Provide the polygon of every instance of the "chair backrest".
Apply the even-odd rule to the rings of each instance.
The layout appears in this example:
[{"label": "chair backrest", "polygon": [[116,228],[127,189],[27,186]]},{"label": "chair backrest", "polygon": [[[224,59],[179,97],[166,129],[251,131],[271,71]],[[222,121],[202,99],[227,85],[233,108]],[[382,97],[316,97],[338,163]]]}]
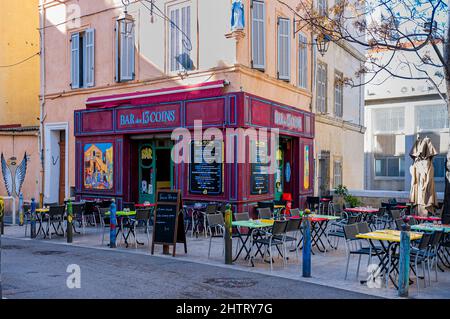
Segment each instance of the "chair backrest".
[{"label": "chair backrest", "polygon": [[427,248],[430,243],[430,242],[432,235],[431,233],[423,233],[422,237],[417,247],[417,248],[422,250]]},{"label": "chair backrest", "polygon": [[345,225],[343,226],[344,230],[344,235],[347,241],[348,240],[352,240],[356,239],[356,235],[359,233],[358,230],[358,225],[354,223],[354,224]]},{"label": "chair backrest", "polygon": [[274,208],[274,202],[272,201],[261,201],[257,203],[257,208],[270,208],[272,211]]},{"label": "chair backrest", "polygon": [[393,220],[399,219],[401,218],[401,214],[400,210],[396,209],[392,209],[394,210],[390,210],[391,215]]},{"label": "chair backrest", "polygon": [[24,203],[23,208],[24,213],[26,213],[30,212],[31,208],[31,204],[25,204]]},{"label": "chair backrest", "polygon": [[386,213],[386,207],[380,207],[377,213],[375,214],[379,217],[383,217]]},{"label": "chair backrest", "polygon": [[98,208],[98,211],[101,217],[104,218],[106,217],[109,218],[109,216],[105,216],[106,213],[110,211],[110,209],[108,208],[100,208],[102,207]]},{"label": "chair backrest", "polygon": [[434,231],[431,238],[430,243],[431,248],[435,248],[439,245],[444,234],[444,232],[442,231]]},{"label": "chair backrest", "polygon": [[126,202],[124,203],[123,204],[123,209],[126,210],[124,209],[129,209],[131,211],[136,211],[135,204],[135,203],[130,202]]},{"label": "chair backrest", "polygon": [[64,215],[65,211],[65,206],[63,205],[60,205],[56,206],[51,206],[49,207],[49,211],[48,213],[51,217],[60,215],[60,216]]},{"label": "chair backrest", "polygon": [[341,213],[342,209],[341,210],[341,206],[342,205],[338,204],[333,203],[333,209],[335,213],[336,214],[337,214]]},{"label": "chair backrest", "polygon": [[136,212],[136,220],[139,221],[143,221],[147,222],[150,218],[150,208],[145,208],[143,209],[137,209]]},{"label": "chair backrest", "polygon": [[403,219],[399,218],[394,220],[396,221],[395,222],[397,230],[402,230],[402,226],[404,223]]},{"label": "chair backrest", "polygon": [[355,224],[357,225],[358,233],[367,233],[371,231],[367,222],[362,222]]},{"label": "chair backrest", "polygon": [[248,212],[244,212],[242,213],[238,213],[234,214],[235,220],[236,221],[248,221],[250,219],[249,214]]},{"label": "chair backrest", "polygon": [[290,212],[290,216],[293,217],[299,217],[300,215],[300,210],[297,208],[293,208],[295,209],[291,209]]},{"label": "chair backrest", "polygon": [[282,221],[276,220],[278,221],[274,221],[274,223],[272,227],[272,235],[282,235],[286,233],[286,229],[287,227],[288,221]]},{"label": "chair backrest", "polygon": [[72,211],[73,215],[80,215],[82,214],[84,210],[85,204],[73,204],[72,207]]},{"label": "chair backrest", "polygon": [[222,214],[206,214],[208,225],[211,227],[219,225],[224,225],[224,218]]},{"label": "chair backrest", "polygon": [[306,203],[308,208],[314,210],[316,206],[319,206],[320,200],[320,198],[319,197],[311,196],[307,196]]},{"label": "chair backrest", "polygon": [[218,206],[217,204],[208,204],[206,207],[205,212],[207,215],[212,214],[216,214]]},{"label": "chair backrest", "polygon": [[296,231],[300,229],[301,221],[301,219],[289,219],[286,228],[286,232],[291,232]]},{"label": "chair backrest", "polygon": [[259,219],[268,219],[272,218],[272,212],[270,208],[267,207],[263,208],[257,208],[258,214]]},{"label": "chair backrest", "polygon": [[410,217],[408,221],[408,224],[411,225],[417,225],[418,223],[418,222],[414,217]]},{"label": "chair backrest", "polygon": [[347,224],[350,225],[357,223],[359,219],[359,216],[355,215],[356,216],[351,215],[349,216],[348,216],[347,220]]}]

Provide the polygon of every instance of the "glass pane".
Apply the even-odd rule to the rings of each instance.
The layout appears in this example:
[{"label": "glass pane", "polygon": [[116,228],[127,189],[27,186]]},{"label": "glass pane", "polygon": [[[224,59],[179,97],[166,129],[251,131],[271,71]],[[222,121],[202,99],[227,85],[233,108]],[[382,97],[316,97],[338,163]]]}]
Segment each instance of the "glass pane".
[{"label": "glass pane", "polygon": [[375,162],[375,172],[376,176],[385,176],[386,168],[386,159],[376,159]]},{"label": "glass pane", "polygon": [[405,176],[405,160],[404,158],[400,158],[400,176]]},{"label": "glass pane", "polygon": [[399,168],[400,170],[399,163],[399,159],[397,158],[389,158],[388,161],[388,176],[392,176],[394,177],[399,176]]},{"label": "glass pane", "polygon": [[435,157],[433,161],[434,169],[434,177],[438,177],[442,178],[445,177],[445,157]]}]

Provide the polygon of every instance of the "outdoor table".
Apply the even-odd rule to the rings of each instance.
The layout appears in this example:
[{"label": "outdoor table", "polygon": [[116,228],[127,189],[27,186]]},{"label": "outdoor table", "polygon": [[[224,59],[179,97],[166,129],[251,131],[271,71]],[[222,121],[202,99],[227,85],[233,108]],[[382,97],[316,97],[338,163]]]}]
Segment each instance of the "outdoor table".
[{"label": "outdoor table", "polygon": [[49,212],[49,209],[47,208],[40,208],[35,210],[37,218],[37,219],[39,223],[38,231],[36,232],[36,236],[38,236],[41,231],[45,239],[47,236],[47,235],[43,227],[43,215]]},{"label": "outdoor table", "polygon": [[[242,245],[240,249],[233,260],[233,262],[237,260],[241,254],[244,249],[246,250],[246,255],[244,259],[249,259],[251,251],[247,246],[249,240],[254,231],[254,230],[266,228],[272,226],[274,221],[272,220],[267,220],[263,219],[261,220],[257,220],[237,221],[233,221],[232,224],[233,227],[238,227],[237,232],[238,237],[241,241]],[[248,228],[249,230],[244,238],[239,230],[240,227]]]},{"label": "outdoor table", "polygon": [[441,218],[437,217],[428,217],[415,215],[414,215],[407,216],[408,220],[410,219],[408,218],[413,218],[419,221],[425,222],[426,221],[431,222],[435,222],[441,221]]},{"label": "outdoor table", "polygon": [[[322,236],[325,235],[328,243],[332,246],[326,234],[326,231],[329,221],[340,219],[336,216],[326,215],[312,214],[308,216],[311,223],[311,246],[317,248],[321,252],[327,252],[326,246],[322,240]],[[288,219],[298,219],[303,218],[303,216],[295,216]],[[302,245],[303,239],[302,238],[297,245],[298,248]],[[300,231],[303,235],[303,230],[301,226]]]},{"label": "outdoor table", "polygon": [[[117,211],[115,216],[121,220],[116,224],[120,227],[118,227],[116,238],[120,231],[121,233],[122,231],[122,236],[124,239],[127,249],[129,245],[128,243],[128,239],[131,232],[136,238],[136,235],[131,227],[130,228],[126,236],[125,235],[123,231],[123,219],[127,218],[131,219],[131,217],[136,216],[136,212],[134,211]],[[110,216],[110,212],[106,212],[105,214],[106,218]],[[138,242],[138,244],[142,245],[143,243]]]},{"label": "outdoor table", "polygon": [[370,207],[356,207],[354,208],[347,208],[344,210],[345,212],[357,214],[361,216],[363,221],[368,221],[368,217],[369,218],[374,214],[378,213],[379,211],[379,209]]},{"label": "outdoor table", "polygon": [[[391,254],[395,252],[400,243],[400,236],[401,232],[396,230],[391,230],[388,229],[384,230],[377,230],[372,232],[359,234],[355,237],[361,239],[367,239],[373,250],[373,251],[379,260],[379,267],[381,267],[381,271],[385,271],[385,272],[395,287],[398,288],[397,284],[395,280],[391,275],[393,271],[398,273],[398,263],[390,264],[390,258]],[[409,231],[411,242],[417,240],[421,239],[422,235],[421,233]],[[374,243],[374,241],[379,241],[381,245],[378,248]],[[378,252],[381,246],[382,251],[383,252]]]},{"label": "outdoor table", "polygon": [[450,225],[448,224],[437,224],[427,223],[423,223],[419,225],[412,225],[411,228],[412,230],[421,231],[433,232],[436,231],[442,231],[448,234],[449,232],[450,234]]}]

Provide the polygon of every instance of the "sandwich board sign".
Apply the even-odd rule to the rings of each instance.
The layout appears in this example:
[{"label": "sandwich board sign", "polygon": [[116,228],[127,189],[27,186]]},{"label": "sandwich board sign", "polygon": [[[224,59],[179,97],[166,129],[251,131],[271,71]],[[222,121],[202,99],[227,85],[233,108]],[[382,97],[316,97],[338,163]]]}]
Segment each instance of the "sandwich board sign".
[{"label": "sandwich board sign", "polygon": [[184,249],[187,254],[187,247],[186,238],[184,230],[184,220],[182,210],[182,205],[181,192],[178,190],[159,190],[156,197],[157,201],[155,209],[154,219],[152,249],[151,253],[154,254],[154,244],[163,245],[163,253],[168,255],[170,246],[173,246],[173,251],[172,255],[175,257],[177,243],[184,243]]}]

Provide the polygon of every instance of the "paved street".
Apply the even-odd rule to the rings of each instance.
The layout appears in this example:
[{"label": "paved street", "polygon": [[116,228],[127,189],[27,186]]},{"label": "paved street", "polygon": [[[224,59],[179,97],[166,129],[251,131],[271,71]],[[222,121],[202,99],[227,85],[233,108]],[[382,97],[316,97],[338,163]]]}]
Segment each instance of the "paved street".
[{"label": "paved street", "polygon": [[[17,298],[185,298],[272,298],[276,297],[281,298],[374,298],[366,295],[304,282],[213,266],[193,263],[179,260],[113,251],[75,247],[46,243],[39,241],[28,241],[3,238],[2,262],[3,290],[4,297],[12,299]],[[78,264],[81,269],[81,289],[68,289],[66,283],[69,275],[66,271],[69,264]]]}]

